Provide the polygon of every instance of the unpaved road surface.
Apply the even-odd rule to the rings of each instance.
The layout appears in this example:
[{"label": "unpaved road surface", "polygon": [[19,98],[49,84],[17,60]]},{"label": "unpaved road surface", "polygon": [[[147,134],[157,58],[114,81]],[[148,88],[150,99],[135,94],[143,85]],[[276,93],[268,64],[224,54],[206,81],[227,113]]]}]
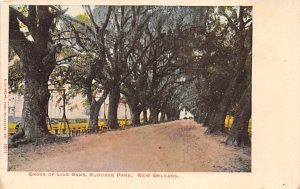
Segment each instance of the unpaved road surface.
[{"label": "unpaved road surface", "polygon": [[178,172],[182,172],[235,171],[251,171],[251,157],[249,148],[243,148],[228,146],[222,143],[226,137],[218,136],[213,136],[204,134],[205,130],[202,126],[191,120],[181,120],[177,121],[126,129],[124,130],[110,131],[99,134],[92,134],[75,137],[71,141],[40,146],[28,145],[13,148],[9,150],[9,171],[70,171],[101,172],[120,171],[167,172],[171,171]]}]

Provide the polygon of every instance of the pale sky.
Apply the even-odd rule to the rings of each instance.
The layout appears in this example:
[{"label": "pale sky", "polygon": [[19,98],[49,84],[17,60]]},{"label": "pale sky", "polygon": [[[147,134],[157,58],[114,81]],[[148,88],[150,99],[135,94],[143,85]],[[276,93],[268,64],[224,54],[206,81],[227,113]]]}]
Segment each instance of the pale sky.
[{"label": "pale sky", "polygon": [[67,12],[65,13],[67,14],[74,17],[84,12],[85,12],[82,6],[81,5],[77,5],[65,6],[66,5],[62,6],[63,9],[68,8]]}]

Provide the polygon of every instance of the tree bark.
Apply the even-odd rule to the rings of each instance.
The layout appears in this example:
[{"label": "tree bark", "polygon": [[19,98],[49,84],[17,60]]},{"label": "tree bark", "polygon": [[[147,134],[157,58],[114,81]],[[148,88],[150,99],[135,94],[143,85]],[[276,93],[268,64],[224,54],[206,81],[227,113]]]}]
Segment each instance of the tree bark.
[{"label": "tree bark", "polygon": [[52,137],[48,130],[46,122],[46,115],[47,117],[46,111],[48,102],[50,95],[48,88],[47,80],[43,79],[39,77],[34,77],[30,78],[26,73],[25,80],[25,92],[23,106],[21,124],[16,134],[12,138],[12,142],[14,142],[18,139],[23,137],[23,141],[30,142],[37,138],[43,138]]},{"label": "tree bark", "polygon": [[109,128],[113,129],[117,129],[119,128],[118,121],[117,113],[120,96],[120,89],[118,84],[114,84],[116,85],[110,86],[112,87],[110,91],[109,98],[108,116],[108,119],[107,123]]},{"label": "tree bark", "polygon": [[205,119],[206,115],[204,106],[202,105],[201,104],[201,108],[200,108],[198,121],[199,123],[203,123]]},{"label": "tree bark", "polygon": [[126,98],[130,111],[131,117],[131,121],[133,125],[133,126],[137,126],[141,125],[140,120],[140,115],[142,111],[142,106],[139,100],[138,95],[137,97],[135,93],[128,93],[126,94]]},{"label": "tree bark", "polygon": [[207,114],[207,115],[203,124],[204,127],[208,127],[209,125],[212,121],[214,117],[214,113],[215,115],[214,111],[209,111]]},{"label": "tree bark", "polygon": [[150,113],[149,122],[153,124],[157,124],[158,122],[158,117],[159,111],[157,107],[153,106],[151,107],[150,108]]},{"label": "tree bark", "polygon": [[85,89],[87,96],[88,101],[90,106],[89,121],[88,127],[90,128],[92,132],[98,132],[99,128],[98,126],[98,122],[99,112],[102,105],[107,97],[108,93],[108,89],[104,89],[103,93],[102,93],[100,98],[97,101],[93,94],[92,87],[92,82],[93,80],[91,76],[93,75],[89,75],[87,79],[85,85]]},{"label": "tree bark", "polygon": [[237,37],[238,42],[237,49],[238,56],[236,58],[236,62],[237,66],[233,79],[230,81],[226,91],[225,92],[224,96],[217,109],[213,122],[209,124],[209,129],[208,127],[207,133],[210,133],[225,132],[224,121],[231,102],[231,99],[234,95],[234,93],[238,86],[243,80],[246,76],[246,72],[245,68],[248,55],[251,50],[252,49],[247,49],[244,44],[246,39],[244,34],[245,28],[244,29],[245,24],[243,19],[244,15],[244,7],[241,7],[239,11],[239,25],[237,29],[236,30],[238,36]]},{"label": "tree bark", "polygon": [[161,111],[160,122],[165,122],[166,120],[166,113],[163,111]]},{"label": "tree bark", "polygon": [[235,91],[240,83],[245,79],[245,68],[244,70],[245,65],[246,57],[244,57],[242,62],[239,63],[243,65],[241,66],[239,66],[238,72],[235,77],[231,80],[222,100],[218,106],[217,110],[214,117],[213,121],[209,124],[207,132],[210,133],[225,132],[224,121],[226,117],[228,109],[229,109],[232,99],[232,98],[234,95]]},{"label": "tree bark", "polygon": [[176,108],[170,108],[166,109],[165,113],[167,117],[167,120],[170,121],[178,120],[180,117],[180,110]]},{"label": "tree bark", "polygon": [[243,145],[248,145],[250,144],[250,140],[248,130],[249,119],[251,118],[251,86],[250,84],[244,92],[239,102],[239,105],[235,115],[234,121],[228,138],[227,137],[226,144],[234,145],[233,144],[240,146]]},{"label": "tree bark", "polygon": [[204,121],[203,112],[203,106],[202,105],[198,105],[195,117],[194,118],[195,121],[199,123],[202,123]]},{"label": "tree bark", "polygon": [[143,112],[143,123],[147,123],[148,121],[147,113],[147,109],[144,109]]},{"label": "tree bark", "polygon": [[140,120],[140,118],[141,110],[140,110],[136,108],[137,109],[131,109],[131,119],[133,126],[137,126],[141,125]]},{"label": "tree bark", "polygon": [[[21,123],[19,128],[15,135],[12,138],[12,142],[27,143],[39,138],[53,138],[55,137],[48,132],[46,121],[47,111],[47,107],[50,95],[48,88],[48,83],[49,77],[56,65],[56,52],[61,49],[61,45],[59,44],[50,48],[50,29],[53,25],[53,19],[61,13],[58,12],[54,13],[50,11],[48,6],[35,6],[31,5],[29,8],[28,17],[24,16],[22,12],[20,12],[12,7],[9,8],[10,13],[9,32],[9,45],[15,52],[23,63],[23,67],[25,91]],[[21,31],[20,25],[18,20],[21,20],[27,27],[34,40],[34,43],[28,40]]]},{"label": "tree bark", "polygon": [[92,104],[91,103],[90,108],[89,123],[88,127],[93,131],[91,132],[98,132],[99,129],[98,124],[99,110],[100,112],[101,105],[100,103],[96,103],[96,102]]},{"label": "tree bark", "polygon": [[171,112],[169,111],[166,112],[167,120],[168,121],[174,121],[174,117],[173,113],[169,113]]}]

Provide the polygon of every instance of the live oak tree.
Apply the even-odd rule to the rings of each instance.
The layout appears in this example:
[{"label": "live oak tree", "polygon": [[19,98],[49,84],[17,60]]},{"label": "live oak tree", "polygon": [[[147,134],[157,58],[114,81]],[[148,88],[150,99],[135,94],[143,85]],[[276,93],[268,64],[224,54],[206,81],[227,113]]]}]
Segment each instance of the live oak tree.
[{"label": "live oak tree", "polygon": [[[145,113],[145,109],[147,109],[149,104],[151,104],[149,97],[152,95],[149,92],[149,78],[154,62],[156,62],[156,57],[153,56],[153,50],[158,47],[163,47],[160,45],[165,39],[165,35],[159,35],[153,36],[150,31],[156,31],[156,27],[151,26],[156,24],[155,20],[159,15],[159,11],[152,9],[154,16],[149,20],[149,24],[145,27],[147,28],[143,31],[143,34],[140,38],[136,43],[136,47],[131,53],[128,62],[127,60],[128,66],[132,70],[130,74],[125,78],[121,86],[121,92],[126,96],[131,112],[132,121],[134,125],[140,125],[140,114],[144,109],[144,117],[146,117]],[[161,28],[163,22],[161,22],[159,28]]]},{"label": "live oak tree", "polygon": [[191,67],[192,73],[199,76],[195,78],[194,86],[195,85],[193,92],[197,96],[195,100],[196,102],[194,110],[194,116],[197,121],[203,123],[206,127],[213,116],[222,98],[234,68],[232,61],[232,56],[233,46],[231,41],[232,35],[226,24],[226,23],[220,21],[220,15],[215,14],[215,7],[210,8],[208,19],[206,21],[206,31],[198,36],[193,43],[195,47],[195,52],[193,56],[193,67]]},{"label": "live oak tree", "polygon": [[251,52],[252,46],[251,42],[252,30],[252,19],[251,15],[252,11],[251,7],[210,7],[206,21],[206,27],[204,32],[196,33],[196,37],[188,42],[191,48],[187,51],[195,51],[191,54],[185,53],[193,64],[189,64],[189,70],[186,76],[192,76],[195,80],[190,84],[195,87],[187,89],[190,96],[182,101],[184,107],[188,109],[194,114],[195,120],[208,127],[207,133],[212,133],[225,132],[224,123],[225,116],[229,112],[235,112],[235,120],[230,132],[230,136],[227,141],[228,144],[236,143],[237,144],[249,144],[248,125],[247,123],[251,116],[251,93],[249,94],[249,86],[251,82]]},{"label": "live oak tree", "polygon": [[226,141],[227,144],[232,144],[240,146],[248,145],[251,143],[250,140],[248,130],[249,121],[251,117],[251,112],[252,108],[251,103],[252,102],[251,95],[251,84],[249,84],[247,88],[245,90],[241,98],[240,97],[239,105],[237,109],[235,118],[229,135]]},{"label": "live oak tree", "polygon": [[106,60],[105,33],[109,20],[111,12],[111,8],[108,8],[108,11],[105,16],[103,21],[99,25],[95,23],[93,15],[92,15],[90,6],[84,6],[85,12],[75,17],[64,15],[62,25],[63,31],[58,38],[65,46],[72,50],[71,54],[75,56],[72,62],[68,65],[68,69],[65,76],[68,77],[68,82],[70,85],[70,91],[73,95],[82,94],[86,97],[89,105],[89,122],[88,126],[92,132],[98,132],[98,119],[101,106],[104,102],[109,92],[106,69]]},{"label": "live oak tree", "polygon": [[57,19],[65,12],[53,6],[39,6],[29,5],[31,6],[19,7],[11,6],[9,9],[9,45],[18,56],[22,62],[22,71],[24,75],[24,82],[25,86],[24,93],[24,99],[21,124],[17,132],[12,138],[12,142],[30,142],[37,138],[45,138],[52,137],[47,128],[46,121],[46,110],[50,94],[49,95],[48,84],[49,77],[56,64],[56,54],[61,48],[61,44],[57,44],[53,43],[51,33],[55,28]]},{"label": "live oak tree", "polygon": [[88,18],[87,22],[71,17],[64,17],[64,21],[72,31],[72,38],[76,38],[76,44],[72,44],[72,48],[80,48],[79,51],[83,50],[85,51],[92,52],[98,58],[94,59],[95,64],[92,70],[95,73],[93,77],[101,77],[99,83],[108,87],[109,95],[108,127],[112,128],[118,128],[117,115],[117,111],[120,95],[120,85],[127,76],[130,70],[127,65],[127,61],[129,56],[135,47],[135,44],[142,34],[143,29],[151,15],[148,11],[148,8],[143,6],[137,7],[100,6],[96,6],[92,11],[90,6],[85,6],[86,14]]},{"label": "live oak tree", "polygon": [[226,10],[220,9],[220,14],[226,17],[229,26],[235,34],[234,38],[235,40],[235,56],[233,60],[237,68],[234,70],[233,77],[230,81],[223,96],[221,101],[218,106],[212,122],[209,124],[207,132],[210,133],[220,132],[218,131],[224,132],[224,120],[227,112],[229,108],[236,89],[237,89],[240,83],[244,81],[246,71],[245,69],[247,60],[252,49],[251,41],[252,31],[251,7],[239,7],[239,15],[233,14],[231,18],[227,15]]},{"label": "live oak tree", "polygon": [[[130,57],[136,48],[136,43],[140,40],[147,25],[153,14],[151,7],[145,6],[116,6],[112,8],[112,14],[111,21],[108,28],[107,47],[110,51],[107,51],[107,56],[109,67],[108,71],[110,74],[109,80],[110,92],[109,98],[108,117],[108,126],[111,128],[118,128],[117,115],[117,110],[121,91],[120,88],[121,85],[124,81],[130,74],[135,67],[134,62],[129,62]],[[130,102],[128,101],[130,107],[132,107]]]},{"label": "live oak tree", "polygon": [[160,111],[163,116],[164,114],[163,108],[170,97],[166,93],[173,91],[168,87],[176,88],[176,85],[182,83],[182,84],[186,82],[178,82],[178,80],[183,79],[181,75],[190,65],[189,56],[193,49],[187,48],[194,38],[191,36],[195,35],[194,31],[197,30],[203,31],[205,20],[206,8],[194,9],[187,7],[170,7],[160,12],[165,12],[166,14],[161,14],[157,16],[157,23],[154,23],[155,32],[149,32],[150,37],[160,36],[164,36],[157,45],[150,49],[151,50],[151,67],[149,71],[149,96],[150,122],[154,123],[158,123],[158,115]]},{"label": "live oak tree", "polygon": [[[108,94],[108,91],[99,81],[101,78],[96,74],[98,70],[95,66],[93,55],[86,53],[81,53],[81,54],[72,59],[71,63],[56,68],[51,76],[51,83],[55,85],[56,80],[60,85],[64,85],[68,90],[66,97],[67,102],[71,99],[79,95],[81,95],[86,98],[86,101],[88,105],[89,111],[88,110],[89,120],[88,126],[91,132],[98,132],[98,121],[99,113],[100,109],[106,98]],[[62,87],[56,86],[58,88]],[[85,104],[85,101],[82,103]]]},{"label": "live oak tree", "polygon": [[[10,7],[10,55],[13,59],[15,52],[21,59],[10,67],[9,80],[12,92],[21,91],[24,95],[24,102],[22,123],[20,129],[13,138],[13,140],[20,138],[27,142],[35,138],[51,136],[47,130],[46,119],[46,108],[49,98],[48,83],[51,76],[50,83],[61,82],[70,86],[69,96],[83,94],[88,100],[90,117],[89,126],[94,132],[98,130],[98,118],[101,105],[109,94],[108,126],[114,129],[118,128],[117,111],[121,93],[124,95],[130,109],[132,122],[135,126],[140,124],[140,114],[148,109],[150,113],[149,122],[154,123],[162,121],[179,119],[180,111],[184,109],[190,111],[197,121],[208,127],[207,132],[212,133],[225,132],[224,121],[227,112],[235,110],[235,120],[227,140],[227,144],[249,144],[250,140],[247,134],[248,122],[251,116],[251,87],[252,11],[251,7],[166,7],[144,6],[97,6],[93,8],[89,6],[84,6],[85,12],[75,17],[67,16],[58,6],[24,6],[18,10],[14,7]],[[24,80],[25,88],[20,84]],[[62,21],[57,22],[60,16]]]}]

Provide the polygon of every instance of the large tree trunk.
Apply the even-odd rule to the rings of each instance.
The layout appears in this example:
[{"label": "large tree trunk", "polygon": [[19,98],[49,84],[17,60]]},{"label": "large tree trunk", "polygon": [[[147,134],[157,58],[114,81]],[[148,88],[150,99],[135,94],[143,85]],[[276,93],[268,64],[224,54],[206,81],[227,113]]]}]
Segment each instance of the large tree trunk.
[{"label": "large tree trunk", "polygon": [[214,111],[209,111],[207,114],[207,115],[203,124],[204,127],[208,127],[209,125],[212,121],[214,117],[215,113]]},{"label": "large tree trunk", "polygon": [[12,138],[13,143],[17,139],[23,137],[25,141],[29,142],[37,138],[41,138],[50,136],[47,126],[46,121],[46,112],[48,101],[50,96],[48,88],[47,82],[37,79],[33,79],[25,78],[25,93],[23,107],[21,124],[16,134]]},{"label": "large tree trunk", "polygon": [[[9,45],[19,57],[23,64],[23,68],[25,85],[25,91],[21,124],[17,132],[12,138],[12,142],[19,143],[17,142],[23,143],[32,141],[39,138],[44,138],[55,137],[50,134],[47,128],[46,120],[48,100],[50,96],[48,88],[48,83],[49,77],[56,65],[56,52],[61,49],[61,45],[59,44],[50,48],[50,29],[53,25],[53,19],[64,12],[51,12],[48,6],[28,6],[28,14],[27,16],[12,7],[9,8],[10,17],[9,24]],[[34,42],[28,40],[21,31],[19,20],[22,21],[27,27],[29,33],[34,40]]]},{"label": "large tree trunk", "polygon": [[50,74],[53,69],[45,71],[42,64],[34,64],[34,60],[30,63],[24,64],[25,93],[24,98],[22,114],[21,124],[17,132],[12,138],[12,142],[14,142],[18,139],[20,139],[20,142],[30,142],[34,140],[32,139],[42,138],[55,137],[50,134],[48,130],[46,121],[47,111],[47,107],[50,95],[48,88],[48,79]]},{"label": "large tree trunk", "polygon": [[198,121],[200,123],[203,123],[205,119],[206,115],[204,106],[202,104],[200,109]]},{"label": "large tree trunk", "polygon": [[237,50],[238,56],[236,57],[236,61],[237,67],[234,76],[234,78],[230,81],[228,86],[225,92],[224,96],[217,109],[213,122],[209,124],[209,127],[207,131],[209,133],[225,132],[224,122],[227,112],[231,103],[231,99],[234,95],[234,93],[240,83],[245,79],[246,75],[245,76],[246,71],[245,68],[248,55],[251,50],[252,49],[247,49],[245,46],[245,41],[244,28],[245,24],[243,19],[244,13],[244,7],[241,7],[239,11],[239,26],[237,32],[238,41]]},{"label": "large tree trunk", "polygon": [[239,102],[239,105],[235,115],[234,121],[231,129],[230,132],[229,136],[226,141],[227,144],[245,145],[249,145],[250,144],[250,140],[249,136],[248,129],[249,120],[251,116],[251,86],[250,84],[244,92]]},{"label": "large tree trunk", "polygon": [[[246,77],[245,72],[244,66],[240,66],[240,69],[238,69],[238,72],[236,76],[231,80],[222,100],[218,106],[217,110],[214,117],[213,121],[209,123],[207,132],[210,133],[225,132],[224,121],[226,117],[227,113],[232,101],[232,97],[234,96],[235,91],[239,85],[245,78]],[[245,60],[239,64],[245,64],[246,58],[245,58]]]},{"label": "large tree trunk", "polygon": [[175,108],[170,108],[166,110],[167,120],[170,121],[178,120],[180,117],[180,110]]},{"label": "large tree trunk", "polygon": [[204,110],[202,105],[198,105],[195,117],[194,118],[195,121],[199,123],[203,123],[204,119],[203,114]]},{"label": "large tree trunk", "polygon": [[119,128],[118,121],[117,113],[120,96],[120,89],[118,85],[113,85],[115,86],[110,86],[112,87],[110,91],[109,98],[108,116],[108,120],[107,123],[109,128],[113,129],[117,129]]},{"label": "large tree trunk", "polygon": [[134,96],[137,94],[133,94],[129,95],[129,93],[126,98],[127,100],[128,105],[130,110],[131,116],[131,121],[133,126],[137,126],[141,125],[140,120],[140,115],[142,111],[142,107],[137,96]]},{"label": "large tree trunk", "polygon": [[147,109],[144,109],[143,112],[143,123],[147,123],[148,121],[147,113]]},{"label": "large tree trunk", "polygon": [[88,123],[89,130],[90,128],[92,132],[98,132],[99,128],[98,126],[98,122],[99,112],[102,105],[107,97],[108,93],[108,90],[105,89],[102,94],[100,98],[97,101],[93,93],[92,88],[92,81],[93,81],[92,77],[88,77],[88,80],[87,78],[85,89],[87,96],[88,101],[90,105],[89,124]]},{"label": "large tree trunk", "polygon": [[158,117],[159,111],[157,107],[153,106],[151,106],[150,109],[150,113],[149,122],[153,124],[159,123],[158,122]]},{"label": "large tree trunk", "polygon": [[171,114],[170,111],[167,111],[166,113],[167,119],[167,121],[174,121],[174,117],[172,112]]},{"label": "large tree trunk", "polygon": [[225,132],[224,122],[231,99],[231,96],[228,92],[227,94],[229,95],[225,95],[222,100],[218,107],[218,109],[213,118],[210,122],[208,126],[207,133],[214,133],[221,132]]},{"label": "large tree trunk", "polygon": [[140,120],[140,118],[141,110],[137,109],[131,109],[131,119],[133,126],[137,126],[141,125]]},{"label": "large tree trunk", "polygon": [[101,106],[101,104],[99,103],[94,102],[94,103],[90,105],[90,112],[89,119],[89,123],[88,127],[90,128],[92,132],[98,132],[99,128],[98,125],[98,121],[99,113]]},{"label": "large tree trunk", "polygon": [[181,110],[177,109],[175,111],[174,109],[175,115],[174,119],[175,117],[175,120],[179,120],[180,118],[180,111]]},{"label": "large tree trunk", "polygon": [[163,111],[161,111],[160,122],[165,122],[166,120],[166,113]]}]

